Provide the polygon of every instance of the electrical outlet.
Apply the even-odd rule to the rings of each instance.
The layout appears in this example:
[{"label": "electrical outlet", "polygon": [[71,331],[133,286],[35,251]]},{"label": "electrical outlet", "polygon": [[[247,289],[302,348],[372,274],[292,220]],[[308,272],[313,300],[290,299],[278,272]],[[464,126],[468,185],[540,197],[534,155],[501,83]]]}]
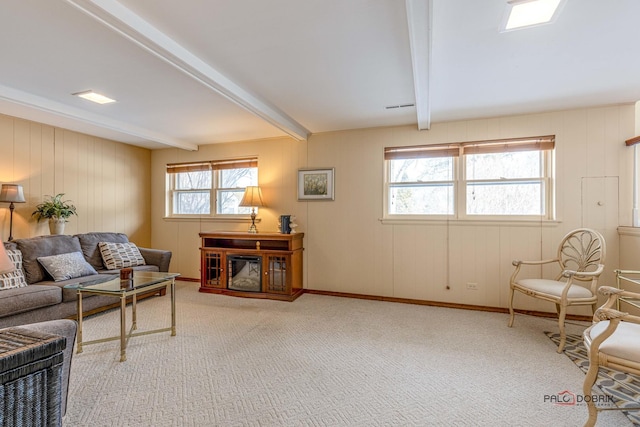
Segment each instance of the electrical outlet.
[{"label": "electrical outlet", "polygon": [[477,283],[469,282],[466,285],[468,290],[478,290],[478,285]]}]

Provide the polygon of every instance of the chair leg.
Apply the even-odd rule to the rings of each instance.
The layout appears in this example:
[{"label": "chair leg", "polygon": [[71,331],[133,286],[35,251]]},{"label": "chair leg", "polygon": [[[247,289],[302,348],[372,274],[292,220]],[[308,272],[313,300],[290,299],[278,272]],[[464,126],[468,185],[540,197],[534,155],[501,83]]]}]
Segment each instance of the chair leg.
[{"label": "chair leg", "polygon": [[510,319],[509,320],[508,327],[512,327],[514,320],[513,297],[514,299],[514,288],[510,286],[509,306]]},{"label": "chair leg", "polygon": [[585,424],[585,427],[591,427],[595,426],[597,420],[598,412],[594,402],[590,399],[586,398],[588,396],[593,396],[592,389],[597,378],[599,365],[590,360],[590,365],[583,384],[583,396],[584,396],[587,404],[589,417]]},{"label": "chair leg", "polygon": [[557,351],[558,353],[562,353],[563,350],[566,342],[565,322],[566,312],[566,306],[561,306],[560,309],[558,322],[559,326],[560,334],[560,342]]}]

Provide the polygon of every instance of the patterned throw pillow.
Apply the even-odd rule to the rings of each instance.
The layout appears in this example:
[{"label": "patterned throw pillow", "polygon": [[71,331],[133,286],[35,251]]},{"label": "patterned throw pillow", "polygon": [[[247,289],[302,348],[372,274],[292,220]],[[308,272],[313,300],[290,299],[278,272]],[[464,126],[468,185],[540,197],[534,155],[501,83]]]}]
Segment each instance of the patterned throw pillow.
[{"label": "patterned throw pillow", "polygon": [[145,261],[136,245],[130,242],[124,243],[99,242],[98,245],[100,249],[103,261],[108,270],[112,270],[137,266],[141,265],[145,265]]},{"label": "patterned throw pillow", "polygon": [[36,258],[38,261],[55,281],[59,281],[91,275],[98,274],[96,270],[85,260],[83,254],[80,252],[73,252],[69,253]]},{"label": "patterned throw pillow", "polygon": [[24,287],[28,286],[27,285],[22,267],[22,254],[20,250],[6,250],[7,254],[15,266],[15,270],[8,273],[0,274],[0,290]]}]

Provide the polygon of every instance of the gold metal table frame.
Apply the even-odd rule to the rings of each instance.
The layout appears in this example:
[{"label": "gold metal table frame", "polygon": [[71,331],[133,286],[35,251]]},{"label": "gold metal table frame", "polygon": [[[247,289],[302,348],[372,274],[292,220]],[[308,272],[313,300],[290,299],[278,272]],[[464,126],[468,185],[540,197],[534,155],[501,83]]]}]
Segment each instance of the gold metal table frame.
[{"label": "gold metal table frame", "polygon": [[[78,323],[77,336],[77,353],[82,353],[83,346],[116,340],[120,339],[120,362],[126,361],[126,348],[130,338],[138,336],[171,331],[171,336],[176,336],[175,295],[175,278],[180,275],[176,273],[164,273],[141,271],[134,271],[132,280],[120,280],[119,275],[107,280],[103,279],[81,283],[67,285],[65,287],[77,290],[77,319]],[[83,319],[82,300],[83,294],[95,294],[112,296],[120,299],[120,335],[111,337],[87,341],[83,341]],[[135,332],[137,328],[137,294],[161,289],[170,286],[171,312],[171,327]],[[131,297],[132,315],[132,323],[128,333],[126,329],[126,306],[128,297]]]},{"label": "gold metal table frame", "polygon": [[[618,289],[624,289],[633,292],[640,292],[640,270],[622,270],[616,269],[614,271],[616,275],[616,285]],[[616,308],[619,312],[621,309],[621,303],[626,303],[640,310],[640,299],[625,297],[619,297],[616,302]]]}]

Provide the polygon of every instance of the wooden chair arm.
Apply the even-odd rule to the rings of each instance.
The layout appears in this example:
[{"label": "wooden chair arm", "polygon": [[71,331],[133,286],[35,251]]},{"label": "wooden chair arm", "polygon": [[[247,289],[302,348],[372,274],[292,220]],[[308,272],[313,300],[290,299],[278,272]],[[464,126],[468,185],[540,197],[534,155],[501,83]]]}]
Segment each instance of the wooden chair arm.
[{"label": "wooden chair arm", "polygon": [[510,278],[510,282],[511,284],[515,283],[516,279],[520,272],[522,265],[542,265],[552,263],[554,262],[559,263],[559,259],[555,258],[556,259],[550,259],[537,261],[533,261],[513,260],[512,264],[515,268]]},{"label": "wooden chair arm", "polygon": [[610,298],[614,296],[616,297],[627,297],[640,299],[640,293],[631,292],[626,290],[608,286],[601,286],[599,289],[599,293],[602,295],[610,297]]},{"label": "wooden chair arm", "polygon": [[554,262],[558,262],[560,261],[556,258],[557,259],[552,259],[536,261],[532,261],[514,260],[512,261],[512,265],[517,267],[521,265],[539,265],[546,264]]},{"label": "wooden chair arm", "polygon": [[598,264],[598,268],[595,271],[591,272],[586,272],[570,270],[565,270],[562,272],[562,276],[565,277],[577,276],[580,277],[596,277],[600,275],[601,275],[604,270],[604,265],[602,264]]},{"label": "wooden chair arm", "polygon": [[[602,286],[597,290],[600,294],[608,297],[607,301],[599,309],[610,309],[615,306],[617,301],[619,297],[628,297],[633,298],[640,299],[640,293],[636,293],[613,287],[607,286]],[[596,320],[595,313],[594,315],[594,321]]]},{"label": "wooden chair arm", "polygon": [[594,315],[594,321],[601,321],[605,320],[618,321],[625,321],[640,324],[640,317],[638,316],[631,315],[628,313],[619,311],[615,309],[602,307],[597,309]]}]

